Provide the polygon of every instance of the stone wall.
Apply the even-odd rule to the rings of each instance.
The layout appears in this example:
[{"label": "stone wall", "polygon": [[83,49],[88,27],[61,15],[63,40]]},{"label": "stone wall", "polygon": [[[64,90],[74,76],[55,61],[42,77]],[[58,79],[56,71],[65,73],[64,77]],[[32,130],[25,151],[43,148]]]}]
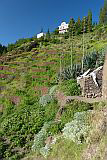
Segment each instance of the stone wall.
[{"label": "stone wall", "polygon": [[88,98],[92,98],[101,97],[102,95],[102,74],[103,70],[102,69],[98,71],[96,75],[96,80],[98,84],[98,87],[94,82],[92,76],[86,77],[85,78],[84,82],[83,95]]}]

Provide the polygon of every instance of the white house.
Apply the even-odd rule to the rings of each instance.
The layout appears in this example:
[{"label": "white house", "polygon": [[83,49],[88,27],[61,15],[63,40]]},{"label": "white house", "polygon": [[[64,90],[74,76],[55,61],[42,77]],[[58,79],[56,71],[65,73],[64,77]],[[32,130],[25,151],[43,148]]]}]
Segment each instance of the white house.
[{"label": "white house", "polygon": [[68,24],[66,22],[62,22],[60,26],[59,27],[59,33],[63,33],[67,32],[68,26]]},{"label": "white house", "polygon": [[37,34],[37,38],[40,38],[44,36],[46,34],[42,32],[42,33]]}]

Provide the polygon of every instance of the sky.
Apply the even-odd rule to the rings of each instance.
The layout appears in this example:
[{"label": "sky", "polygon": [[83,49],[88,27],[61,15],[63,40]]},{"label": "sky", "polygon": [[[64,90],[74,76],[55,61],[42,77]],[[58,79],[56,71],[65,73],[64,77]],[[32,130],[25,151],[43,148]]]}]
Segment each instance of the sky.
[{"label": "sky", "polygon": [[104,0],[0,0],[0,42],[2,45],[6,45],[17,42],[15,41],[22,38],[29,38],[33,36],[34,36],[41,31],[41,28],[43,28],[44,32],[47,32],[48,28],[49,28],[51,32],[55,30],[61,23],[63,21],[69,22],[70,18],[74,18],[76,21],[79,15],[81,19],[83,16],[87,16],[88,10],[91,9],[93,13],[93,21],[98,21],[99,12],[104,3]]}]

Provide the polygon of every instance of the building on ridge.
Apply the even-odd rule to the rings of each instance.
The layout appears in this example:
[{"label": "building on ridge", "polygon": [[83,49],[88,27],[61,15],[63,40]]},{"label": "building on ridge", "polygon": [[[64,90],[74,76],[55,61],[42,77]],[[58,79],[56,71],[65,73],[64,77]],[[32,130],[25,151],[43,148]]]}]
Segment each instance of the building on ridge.
[{"label": "building on ridge", "polygon": [[62,33],[63,34],[68,31],[68,24],[66,22],[62,22],[60,26],[59,27],[59,33]]},{"label": "building on ridge", "polygon": [[45,34],[46,36],[46,34],[42,32],[37,34],[37,38],[40,38],[44,36]]}]

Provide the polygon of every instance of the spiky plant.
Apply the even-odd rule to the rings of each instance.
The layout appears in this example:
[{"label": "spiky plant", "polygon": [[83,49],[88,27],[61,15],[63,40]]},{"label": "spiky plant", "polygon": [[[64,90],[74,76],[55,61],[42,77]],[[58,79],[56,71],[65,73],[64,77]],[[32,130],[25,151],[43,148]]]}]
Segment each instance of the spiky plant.
[{"label": "spiky plant", "polygon": [[60,71],[57,76],[57,81],[62,80],[66,80],[73,79],[80,75],[81,71],[81,65],[77,64],[74,64],[71,69],[71,66],[69,66],[63,69],[61,73]]}]

